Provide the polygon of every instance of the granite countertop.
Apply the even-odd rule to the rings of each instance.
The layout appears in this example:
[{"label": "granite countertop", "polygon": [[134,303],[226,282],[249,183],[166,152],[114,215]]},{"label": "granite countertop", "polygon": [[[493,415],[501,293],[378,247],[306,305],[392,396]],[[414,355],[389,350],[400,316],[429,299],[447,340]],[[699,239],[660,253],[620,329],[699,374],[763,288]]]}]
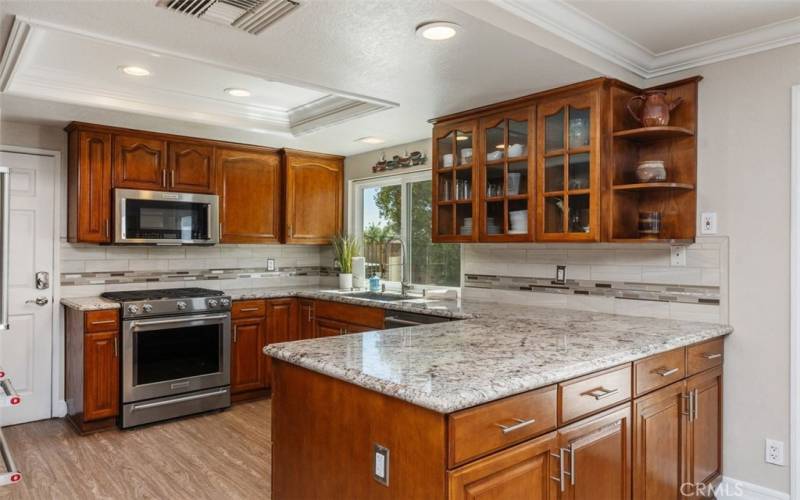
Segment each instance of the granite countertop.
[{"label": "granite countertop", "polygon": [[442,413],[449,413],[576,377],[658,353],[731,333],[733,327],[717,324],[635,317],[559,309],[489,303],[462,302],[458,314],[473,316],[466,320],[269,345],[264,348],[265,353],[275,358],[385,394]]},{"label": "granite countertop", "polygon": [[120,309],[120,303],[104,299],[98,296],[92,296],[90,297],[77,297],[61,298],[60,303],[69,308],[80,311],[87,311],[111,309]]}]

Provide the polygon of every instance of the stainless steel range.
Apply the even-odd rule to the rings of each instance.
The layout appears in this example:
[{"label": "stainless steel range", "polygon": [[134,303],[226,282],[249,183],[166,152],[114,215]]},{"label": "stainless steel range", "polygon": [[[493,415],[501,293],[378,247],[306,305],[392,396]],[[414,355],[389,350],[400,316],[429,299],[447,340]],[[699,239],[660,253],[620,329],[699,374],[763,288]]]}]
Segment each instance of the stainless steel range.
[{"label": "stainless steel range", "polygon": [[109,292],[102,294],[104,298],[120,302],[122,307],[122,410],[121,424],[123,428],[230,406],[230,347],[231,343],[230,298],[219,291],[197,288],[184,288],[122,292]]}]

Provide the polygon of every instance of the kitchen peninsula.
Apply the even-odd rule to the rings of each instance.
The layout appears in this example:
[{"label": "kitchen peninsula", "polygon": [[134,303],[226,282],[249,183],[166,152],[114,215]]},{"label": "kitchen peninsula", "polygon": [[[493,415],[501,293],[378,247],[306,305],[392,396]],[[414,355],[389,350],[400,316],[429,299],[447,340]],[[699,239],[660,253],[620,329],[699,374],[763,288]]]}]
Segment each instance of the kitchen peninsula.
[{"label": "kitchen peninsula", "polygon": [[485,303],[463,303],[457,313],[461,321],[269,345],[263,350],[272,357],[272,485],[274,498],[523,498],[540,499],[675,498],[681,483],[713,483],[721,478],[721,417],[723,337],[733,331],[729,326],[531,307],[527,308]]}]

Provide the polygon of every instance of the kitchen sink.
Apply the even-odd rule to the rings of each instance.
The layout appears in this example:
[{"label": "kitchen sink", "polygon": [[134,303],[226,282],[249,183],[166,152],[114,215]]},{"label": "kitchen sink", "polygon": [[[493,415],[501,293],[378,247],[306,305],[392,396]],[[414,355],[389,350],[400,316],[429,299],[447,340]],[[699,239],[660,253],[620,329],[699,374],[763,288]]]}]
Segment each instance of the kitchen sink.
[{"label": "kitchen sink", "polygon": [[399,301],[419,299],[416,297],[406,295],[402,295],[394,293],[363,292],[362,292],[348,294],[348,296],[365,299],[390,302]]}]

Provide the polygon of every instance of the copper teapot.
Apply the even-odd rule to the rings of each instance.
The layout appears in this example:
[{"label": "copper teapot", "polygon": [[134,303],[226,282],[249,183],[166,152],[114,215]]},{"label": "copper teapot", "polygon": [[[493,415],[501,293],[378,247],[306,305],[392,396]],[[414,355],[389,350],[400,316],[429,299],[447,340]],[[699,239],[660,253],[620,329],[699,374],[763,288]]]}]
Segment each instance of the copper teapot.
[{"label": "copper teapot", "polygon": [[[630,99],[627,104],[627,108],[631,115],[640,123],[646,127],[665,126],[669,124],[670,112],[683,102],[683,97],[677,97],[671,101],[667,101],[666,96],[666,91],[662,90],[648,90],[642,95],[635,96]],[[632,106],[637,100],[642,102],[637,113]]]}]

